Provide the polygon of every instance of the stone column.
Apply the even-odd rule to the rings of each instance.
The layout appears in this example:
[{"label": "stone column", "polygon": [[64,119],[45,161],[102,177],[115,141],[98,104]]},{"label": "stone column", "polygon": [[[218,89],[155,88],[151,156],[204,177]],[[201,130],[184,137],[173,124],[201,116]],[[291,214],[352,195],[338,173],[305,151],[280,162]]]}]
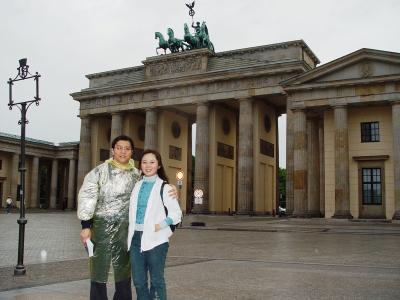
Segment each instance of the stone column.
[{"label": "stone column", "polygon": [[238,203],[237,214],[250,214],[253,210],[253,171],[254,167],[253,140],[253,99],[249,98],[239,99],[239,119],[238,164],[238,185],[237,189],[238,193]]},{"label": "stone column", "polygon": [[186,178],[187,193],[186,196],[186,209],[185,213],[189,212],[192,210],[193,204],[192,202],[193,198],[193,194],[192,183],[194,179],[192,177],[193,166],[192,149],[192,125],[194,124],[194,120],[190,119],[188,121],[188,144],[187,149],[188,147],[187,156],[187,174],[185,174]]},{"label": "stone column", "polygon": [[320,213],[322,217],[325,216],[325,165],[324,156],[325,158],[324,151],[324,119],[320,120],[319,121],[319,152],[320,166],[319,170],[320,178],[319,176],[320,184]]},{"label": "stone column", "polygon": [[294,165],[294,145],[293,141],[294,137],[293,128],[293,112],[288,107],[287,112],[286,137],[286,212],[289,216],[293,213],[294,207],[293,197],[294,197],[293,181]]},{"label": "stone column", "polygon": [[313,118],[307,119],[307,138],[308,168],[307,192],[308,190],[307,205],[307,215],[310,217],[320,217],[320,191],[319,154],[319,133],[318,120]]},{"label": "stone column", "polygon": [[68,182],[68,198],[67,207],[68,209],[72,209],[74,208],[75,192],[75,173],[76,160],[74,159],[70,159],[69,164],[69,168],[68,175],[69,173]]},{"label": "stone column", "polygon": [[350,211],[349,184],[349,162],[348,129],[348,125],[347,106],[336,106],[334,109],[335,143],[334,141],[335,163],[335,211],[334,218],[352,218]]},{"label": "stone column", "polygon": [[400,100],[392,104],[392,119],[393,141],[393,151],[394,173],[394,184],[395,208],[395,212],[392,219],[400,220]]},{"label": "stone column", "polygon": [[158,123],[157,110],[153,108],[148,108],[150,109],[146,109],[146,113],[145,134],[145,143],[144,148],[147,149],[158,149]]},{"label": "stone column", "polygon": [[34,156],[32,162],[31,181],[30,203],[30,207],[35,208],[39,207],[38,187],[39,171],[39,157]]},{"label": "stone column", "polygon": [[304,217],[306,214],[307,186],[307,181],[308,177],[307,170],[307,148],[306,115],[304,110],[297,109],[293,111],[293,143],[294,153],[293,157],[294,167],[293,177],[294,193],[294,208],[293,215],[299,217]]},{"label": "stone column", "polygon": [[112,116],[111,127],[110,146],[111,148],[111,144],[114,139],[118,136],[122,134],[123,118],[122,114],[117,112],[111,114]]},{"label": "stone column", "polygon": [[198,204],[194,203],[192,211],[194,213],[209,213],[209,201],[208,197],[209,193],[209,108],[207,103],[200,103],[197,105],[196,120],[196,144],[195,161],[194,190],[199,189],[203,190],[203,196],[202,203]]},{"label": "stone column", "polygon": [[81,117],[81,128],[80,137],[79,152],[79,156],[77,182],[77,189],[79,190],[87,173],[91,170],[91,134],[90,119],[87,115],[87,117]]},{"label": "stone column", "polygon": [[50,189],[50,208],[57,208],[56,199],[57,201],[57,184],[58,166],[58,161],[57,159],[53,159],[52,164],[51,186]]},{"label": "stone column", "polygon": [[11,176],[11,182],[10,191],[9,193],[15,205],[17,204],[16,201],[20,199],[17,199],[17,187],[19,183],[19,154],[15,153],[12,156]]}]

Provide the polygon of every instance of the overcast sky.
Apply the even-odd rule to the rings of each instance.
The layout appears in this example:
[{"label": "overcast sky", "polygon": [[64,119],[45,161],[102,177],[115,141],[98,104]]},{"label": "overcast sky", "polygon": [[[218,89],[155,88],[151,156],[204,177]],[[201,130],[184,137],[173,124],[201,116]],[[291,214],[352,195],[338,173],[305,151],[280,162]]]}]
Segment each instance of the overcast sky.
[{"label": "overcast sky", "polygon": [[[183,36],[183,24],[191,22],[186,5],[192,0],[155,0],[151,1],[119,0],[14,0],[2,2],[0,12],[1,31],[0,66],[0,131],[20,135],[20,128],[17,123],[20,117],[18,109],[8,110],[8,78],[17,76],[18,59],[27,57],[31,73],[38,72],[42,75],[40,82],[40,95],[42,99],[39,107],[32,106],[28,112],[27,136],[56,143],[79,140],[80,122],[78,117],[79,105],[68,95],[89,86],[86,74],[140,65],[145,58],[155,55],[156,41],[153,33],[160,30],[165,36],[168,27],[173,28],[177,37]],[[396,0],[250,0],[246,1],[232,0],[196,0],[194,21],[206,21],[212,41],[217,52],[301,39],[305,41],[323,64],[361,48],[370,48],[396,52],[400,52],[400,1]],[[15,96],[30,97],[34,92],[33,82],[14,86]],[[285,165],[284,118],[281,118],[281,166]]]}]

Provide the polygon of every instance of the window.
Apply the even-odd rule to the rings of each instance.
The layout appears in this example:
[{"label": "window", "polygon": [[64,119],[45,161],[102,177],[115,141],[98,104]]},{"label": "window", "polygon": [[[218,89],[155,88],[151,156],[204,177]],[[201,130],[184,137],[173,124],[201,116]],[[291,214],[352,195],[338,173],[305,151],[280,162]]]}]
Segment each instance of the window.
[{"label": "window", "polygon": [[381,168],[362,168],[362,189],[363,205],[382,205],[382,195]]},{"label": "window", "polygon": [[[0,160],[0,171],[2,168],[2,160]],[[0,196],[1,196],[1,195],[0,194]]]},{"label": "window", "polygon": [[380,141],[379,130],[379,122],[364,122],[362,123],[361,124],[361,142],[378,142]]}]

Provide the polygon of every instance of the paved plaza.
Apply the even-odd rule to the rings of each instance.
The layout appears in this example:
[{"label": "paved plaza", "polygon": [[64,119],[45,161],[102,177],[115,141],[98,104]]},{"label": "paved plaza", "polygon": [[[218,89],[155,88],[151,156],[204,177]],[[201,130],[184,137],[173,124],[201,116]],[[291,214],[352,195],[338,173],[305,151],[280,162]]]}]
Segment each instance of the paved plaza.
[{"label": "paved plaza", "polygon": [[[312,219],[295,219],[264,217],[190,215],[185,218],[183,227],[176,231],[171,241],[166,270],[166,276],[169,299],[357,299],[400,299],[400,223],[370,221],[366,222],[359,221]],[[17,261],[17,213],[0,215],[0,300],[56,299],[88,299],[89,287],[86,253],[79,241],[80,226],[74,212],[27,213],[27,219],[24,262],[27,269],[27,276],[13,277],[13,268]],[[190,227],[192,221],[206,222],[206,227]],[[113,284],[111,275],[109,286],[109,295],[112,300]]]}]

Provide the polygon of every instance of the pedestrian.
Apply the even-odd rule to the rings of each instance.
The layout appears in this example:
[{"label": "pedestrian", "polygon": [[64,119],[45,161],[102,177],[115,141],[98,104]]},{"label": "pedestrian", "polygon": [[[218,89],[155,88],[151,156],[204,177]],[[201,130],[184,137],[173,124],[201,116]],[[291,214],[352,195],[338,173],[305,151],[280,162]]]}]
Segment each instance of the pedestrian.
[{"label": "pedestrian", "polygon": [[[80,234],[81,241],[85,246],[88,239],[94,244],[94,254],[89,258],[90,280],[90,300],[107,300],[107,293],[106,284],[108,280],[108,274],[111,262],[114,270],[115,290],[114,299],[123,300],[132,300],[130,256],[127,250],[128,218],[129,200],[133,187],[140,177],[140,171],[134,166],[134,162],[131,158],[134,146],[132,138],[121,134],[112,141],[112,157],[93,169],[86,175],[78,196],[78,203],[77,216],[81,220],[82,230]],[[176,196],[176,188],[174,186],[171,196]]]},{"label": "pedestrian", "polygon": [[7,214],[9,214],[12,208],[13,204],[13,202],[11,196],[7,196],[9,197],[6,200],[6,210]]},{"label": "pedestrian", "polygon": [[[164,271],[166,258],[169,246],[169,237],[173,234],[169,225],[176,224],[180,222],[182,215],[177,199],[168,195],[170,187],[162,184],[168,181],[162,162],[160,154],[154,150],[145,150],[142,155],[140,161],[140,166],[143,177],[135,186],[130,199],[129,218],[128,246],[130,250],[130,254],[132,266],[132,277],[138,300],[159,299],[163,300],[167,299],[166,286],[164,276]],[[148,285],[148,272],[150,277],[150,288]],[[164,185],[165,189],[161,190]]]}]

